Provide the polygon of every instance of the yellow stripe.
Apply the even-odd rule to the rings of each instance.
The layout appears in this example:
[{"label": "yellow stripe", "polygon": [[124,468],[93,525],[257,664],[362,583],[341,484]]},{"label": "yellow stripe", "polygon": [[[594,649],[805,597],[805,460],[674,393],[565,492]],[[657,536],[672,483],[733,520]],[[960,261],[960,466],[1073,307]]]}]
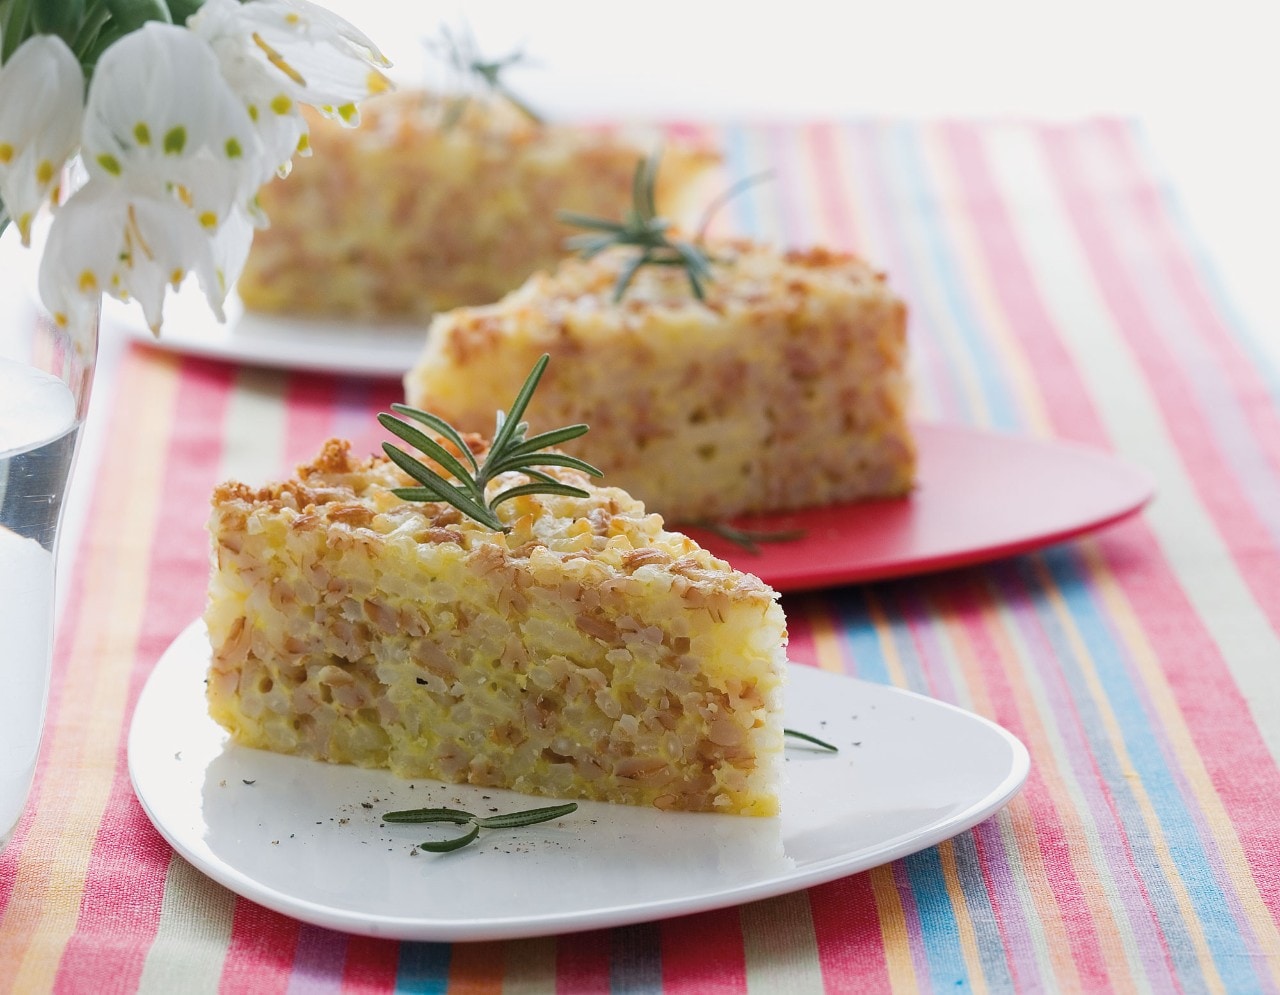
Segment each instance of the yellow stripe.
[{"label": "yellow stripe", "polygon": [[818,664],[821,669],[835,673],[843,674],[847,672],[842,649],[842,641],[833,624],[829,607],[824,603],[815,599],[811,599],[804,603],[808,609],[805,614],[810,629]]},{"label": "yellow stripe", "polygon": [[879,919],[886,971],[892,991],[913,992],[920,990],[911,953],[905,914],[893,874],[892,865],[883,865],[868,872]]},{"label": "yellow stripe", "polygon": [[1081,549],[1090,577],[1090,587],[1105,605],[1106,613],[1118,632],[1135,667],[1142,677],[1144,687],[1178,760],[1178,765],[1196,800],[1196,806],[1210,825],[1206,845],[1215,845],[1236,895],[1253,931],[1259,951],[1264,953],[1272,975],[1280,988],[1280,933],[1258,889],[1233,823],[1222,802],[1165,676],[1156,654],[1142,630],[1135,613],[1112,573],[1106,566],[1095,543],[1083,543]]},{"label": "yellow stripe", "polygon": [[[168,417],[175,391],[177,360],[167,356],[133,353],[121,368],[116,445],[121,456],[100,478],[86,553],[79,567],[83,576],[83,603],[65,674],[61,705],[54,727],[47,730],[45,757],[47,771],[0,932],[6,939],[0,958],[0,977],[11,977],[15,991],[44,991],[51,987],[67,942],[74,932],[92,848],[116,774],[117,749],[125,722],[124,709],[148,584],[147,559],[162,493],[160,485],[172,420]],[[121,547],[143,551],[140,560],[121,557]]]}]

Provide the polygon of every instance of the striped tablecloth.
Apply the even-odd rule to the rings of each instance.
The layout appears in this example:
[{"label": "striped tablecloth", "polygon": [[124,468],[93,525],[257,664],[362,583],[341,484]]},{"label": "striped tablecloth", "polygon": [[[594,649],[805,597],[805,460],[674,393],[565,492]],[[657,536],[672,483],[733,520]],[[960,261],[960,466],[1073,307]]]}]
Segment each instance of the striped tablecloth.
[{"label": "striped tablecloth", "polygon": [[381,437],[372,413],[398,397],[398,384],[252,370],[107,341],[70,536],[55,686],[34,802],[0,863],[0,988],[21,992],[561,992],[1062,991],[1247,992],[1280,990],[1280,361],[1276,344],[1238,321],[1137,127],[1120,120],[1065,124],[872,122],[700,127],[726,151],[731,174],[775,173],[731,204],[723,223],[762,239],[856,249],[882,266],[910,306],[919,417],[1089,443],[1148,468],[1159,494],[1143,514],[1086,539],[983,568],[785,597],[796,661],[920,691],[990,717],[1025,741],[1034,765],[1025,789],[1004,811],[957,838],[898,862],[778,899],[609,931],[483,944],[396,943],[325,932],[239,899],[176,858],[142,813],[127,780],[124,737],[140,688],[163,649],[201,610],[207,569],[205,523],[209,490],[227,475],[265,481],[313,454],[322,439],[341,434],[372,451]]}]

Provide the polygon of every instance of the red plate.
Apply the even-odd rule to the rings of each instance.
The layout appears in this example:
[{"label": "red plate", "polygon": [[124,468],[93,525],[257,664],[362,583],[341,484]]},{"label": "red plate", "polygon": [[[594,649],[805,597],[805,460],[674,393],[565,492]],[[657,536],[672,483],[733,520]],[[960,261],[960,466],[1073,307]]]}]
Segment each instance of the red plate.
[{"label": "red plate", "polygon": [[830,506],[783,514],[735,518],[734,526],[762,530],[804,530],[801,539],[760,544],[756,554],[694,525],[680,528],[736,568],[755,574],[779,591],[795,591],[889,578],[974,564],[1047,546],[1111,524],[1141,509],[1154,494],[1154,481],[1146,471],[1106,453],[1082,446],[952,426],[923,424],[915,427],[919,456],[918,488],[906,498]]}]

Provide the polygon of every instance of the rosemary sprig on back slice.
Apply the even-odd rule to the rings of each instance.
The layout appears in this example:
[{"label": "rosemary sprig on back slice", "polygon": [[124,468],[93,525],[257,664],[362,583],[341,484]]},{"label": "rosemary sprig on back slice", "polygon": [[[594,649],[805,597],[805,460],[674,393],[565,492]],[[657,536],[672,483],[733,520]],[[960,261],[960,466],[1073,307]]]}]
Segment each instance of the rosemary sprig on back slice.
[{"label": "rosemary sprig on back slice", "polygon": [[[475,38],[468,27],[461,28],[456,35],[443,25],[440,30],[441,42],[437,44],[428,42],[428,46],[441,51],[448,64],[467,81],[478,85],[483,90],[504,99],[535,125],[543,124],[543,117],[506,85],[501,75],[507,68],[524,60],[524,51],[517,50],[502,58],[489,60],[480,54]],[[456,124],[464,112],[472,95],[464,93],[449,101],[443,126],[447,129]]]},{"label": "rosemary sprig on back slice", "polygon": [[477,839],[481,829],[517,828],[549,821],[572,813],[577,810],[576,802],[487,817],[481,817],[463,810],[448,808],[426,808],[388,812],[381,817],[384,822],[402,824],[421,824],[444,823],[468,826],[467,832],[451,839],[417,844],[417,848],[425,851],[442,853],[460,849]]},{"label": "rosemary sprig on back slice", "polygon": [[692,291],[699,300],[704,298],[704,283],[711,279],[710,259],[702,248],[695,243],[669,237],[672,222],[657,215],[655,192],[660,156],[655,153],[638,161],[632,183],[633,202],[623,221],[614,221],[563,210],[557,216],[565,223],[588,230],[588,233],[571,236],[565,242],[566,247],[578,252],[584,259],[590,259],[611,246],[633,246],[641,250],[623,268],[615,285],[613,299],[619,302],[639,269],[646,265],[684,267]]},{"label": "rosemary sprig on back slice", "polygon": [[[392,404],[393,411],[430,429],[456,448],[458,456],[448,450],[441,442],[402,419],[383,411],[377,418],[385,428],[423,453],[458,481],[454,483],[388,441],[382,444],[387,456],[417,482],[418,486],[392,489],[392,493],[405,500],[448,503],[472,519],[496,531],[508,531],[495,512],[500,503],[523,495],[540,494],[587,497],[589,492],[560,481],[536,467],[561,465],[599,478],[603,472],[583,460],[562,453],[543,451],[585,434],[589,426],[578,423],[526,438],[529,423],[521,420],[550,358],[545,353],[537,362],[507,412],[497,411],[494,435],[483,461],[479,460],[460,433],[438,415],[402,404]],[[498,475],[515,470],[530,478],[531,483],[505,488],[486,501],[486,485]]]}]

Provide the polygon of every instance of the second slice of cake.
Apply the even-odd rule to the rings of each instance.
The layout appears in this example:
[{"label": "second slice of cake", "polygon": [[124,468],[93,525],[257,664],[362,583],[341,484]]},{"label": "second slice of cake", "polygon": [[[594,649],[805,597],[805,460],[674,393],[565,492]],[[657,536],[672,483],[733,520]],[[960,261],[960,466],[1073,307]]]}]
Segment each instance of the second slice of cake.
[{"label": "second slice of cake", "polygon": [[535,357],[545,352],[555,357],[540,393],[533,429],[574,420],[591,424],[589,446],[570,447],[604,470],[608,478],[675,523],[905,494],[914,483],[915,449],[908,421],[906,307],[876,270],[856,256],[819,249],[785,252],[747,241],[724,241],[707,246],[711,274],[700,300],[691,291],[687,274],[677,266],[645,266],[636,271],[621,301],[614,298],[621,273],[636,260],[633,250],[614,248],[588,261],[568,259],[490,306],[456,309],[433,320],[422,355],[405,379],[407,403],[436,411],[459,427],[481,431],[497,405],[515,390]]}]

